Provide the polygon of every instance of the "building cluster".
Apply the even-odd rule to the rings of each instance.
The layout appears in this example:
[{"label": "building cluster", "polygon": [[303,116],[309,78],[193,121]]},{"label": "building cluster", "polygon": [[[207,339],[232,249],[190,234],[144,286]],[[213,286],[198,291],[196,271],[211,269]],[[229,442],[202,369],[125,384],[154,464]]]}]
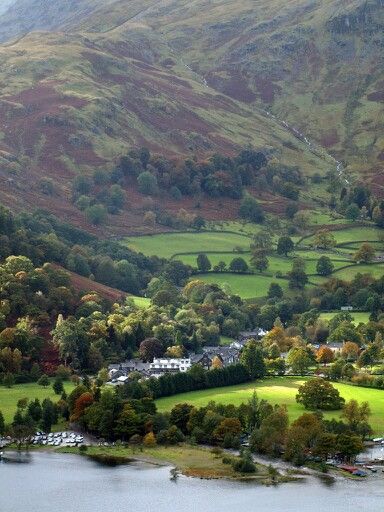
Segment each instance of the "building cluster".
[{"label": "building cluster", "polygon": [[187,372],[194,365],[199,365],[208,370],[214,366],[221,367],[225,367],[238,362],[240,358],[240,354],[242,349],[249,339],[261,340],[266,333],[263,329],[258,329],[254,331],[244,332],[240,333],[239,338],[227,346],[208,346],[203,348],[201,353],[190,353],[186,358],[156,358],[150,363],[143,362],[139,359],[133,359],[123,362],[109,365],[109,384],[114,385],[123,385],[129,378],[130,374],[137,373],[144,379],[152,377],[158,378],[165,373]]}]

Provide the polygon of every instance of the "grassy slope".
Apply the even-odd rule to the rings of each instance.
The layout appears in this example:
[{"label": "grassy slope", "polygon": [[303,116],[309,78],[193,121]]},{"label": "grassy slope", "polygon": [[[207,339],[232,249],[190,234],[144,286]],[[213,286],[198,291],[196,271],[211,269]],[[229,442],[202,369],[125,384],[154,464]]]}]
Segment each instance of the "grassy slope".
[{"label": "grassy slope", "polygon": [[[295,398],[298,387],[306,379],[298,378],[281,377],[240,385],[194,392],[186,393],[160,399],[156,402],[160,411],[169,411],[175,404],[186,402],[190,403],[196,406],[204,406],[211,400],[221,403],[230,403],[238,405],[249,400],[255,389],[259,397],[267,400],[274,404],[287,405],[290,420],[294,420],[306,411],[301,405],[296,403]],[[377,390],[352,386],[345,384],[335,384],[340,393],[346,400],[355,399],[360,402],[365,401],[369,402],[372,412],[370,423],[377,434],[384,433],[384,418],[383,414],[384,402],[384,392],[381,390]],[[324,414],[326,418],[339,417],[339,412],[327,412]]]},{"label": "grassy slope", "polygon": [[155,255],[162,257],[169,258],[175,254],[183,252],[194,252],[196,253],[210,251],[231,251],[238,246],[245,250],[249,250],[250,240],[247,236],[241,234],[229,233],[202,232],[200,233],[178,233],[162,234],[150,236],[132,237],[125,241],[129,248],[141,252],[146,255]]},{"label": "grassy slope", "polygon": [[[367,323],[369,320],[370,313],[366,312],[351,312],[351,314],[353,318],[353,322],[357,325],[360,323]],[[332,319],[336,314],[340,313],[340,311],[337,311],[333,312],[321,313],[320,318],[328,321]]]},{"label": "grassy slope", "polygon": [[[30,400],[37,398],[41,401],[49,397],[52,401],[56,402],[60,399],[53,391],[51,385],[46,388],[35,383],[28,384],[22,384],[14,385],[11,389],[0,386],[0,408],[5,418],[6,423],[11,421],[16,410],[17,403],[19,399],[27,398]],[[74,385],[68,382],[64,382],[64,387],[67,394],[72,391]]]},{"label": "grassy slope", "polygon": [[[360,0],[351,0],[341,3],[336,0],[328,0],[311,4],[303,0],[282,3],[278,0],[255,2],[248,0],[237,0],[229,5],[225,0],[208,4],[199,1],[174,0],[169,8],[161,11],[151,10],[144,18],[147,23],[160,28],[166,37],[177,50],[182,51],[186,60],[218,88],[236,97],[242,97],[247,101],[265,104],[282,118],[286,119],[340,155],[349,157],[352,169],[375,169],[383,141],[380,124],[383,112],[380,100],[369,94],[382,90],[382,55],[378,59],[376,45],[382,43],[383,12],[377,2],[369,2],[372,11],[366,10],[365,22],[354,23],[367,2]],[[345,15],[349,16],[350,30],[345,32]]]},{"label": "grassy slope", "polygon": [[269,287],[272,282],[278,282],[283,289],[288,289],[288,281],[283,279],[277,279],[273,277],[258,275],[228,274],[230,273],[216,273],[212,272],[205,274],[199,274],[197,279],[210,283],[215,283],[225,287],[229,287],[230,293],[238,295],[244,299],[249,299],[259,297],[266,297]]},{"label": "grassy slope", "polygon": [[[313,154],[287,130],[264,114],[221,94],[204,84],[201,79],[184,65],[182,59],[173,53],[161,36],[143,24],[131,20],[117,28],[104,33],[32,33],[11,44],[0,46],[0,117],[7,119],[6,130],[0,134],[0,175],[5,179],[12,178],[13,185],[0,189],[0,201],[18,208],[38,206],[64,216],[77,225],[84,224],[84,215],[70,204],[70,183],[77,172],[91,173],[97,167],[113,169],[117,158],[132,146],[146,144],[155,152],[176,156],[198,153],[201,158],[216,151],[232,154],[247,144],[276,151],[276,158],[285,163],[298,164],[308,175],[318,171],[324,174],[332,163]],[[128,207],[123,215],[109,218],[110,228],[119,233],[137,230],[143,223],[144,197],[132,190],[132,184],[126,183],[129,193]],[[56,197],[44,196],[39,189],[39,181],[43,175],[55,179]],[[216,205],[216,218],[223,217],[223,208]],[[167,198],[158,198],[163,205]]]}]

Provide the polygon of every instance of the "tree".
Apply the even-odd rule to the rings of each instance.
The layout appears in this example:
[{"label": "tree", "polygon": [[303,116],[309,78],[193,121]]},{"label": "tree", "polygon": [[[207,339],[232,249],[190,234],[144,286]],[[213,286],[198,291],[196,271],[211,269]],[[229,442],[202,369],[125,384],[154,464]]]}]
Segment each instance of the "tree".
[{"label": "tree", "polygon": [[336,241],[334,236],[333,235],[329,230],[325,229],[321,229],[315,234],[313,243],[314,247],[322,249],[329,249],[335,246],[336,245]]},{"label": "tree", "polygon": [[338,390],[329,382],[319,378],[309,380],[299,387],[298,393],[296,396],[296,401],[302,404],[306,409],[317,410],[315,409],[326,410],[336,410],[341,409],[345,401],[340,395]]},{"label": "tree", "polygon": [[139,433],[140,429],[140,418],[134,410],[131,405],[125,404],[122,411],[117,419],[115,428],[114,433],[120,438],[124,440],[130,439],[134,435]]},{"label": "tree", "polygon": [[354,342],[346,341],[343,345],[341,352],[342,357],[348,362],[357,360],[360,350],[358,345]]},{"label": "tree", "polygon": [[294,347],[288,352],[287,359],[287,363],[290,367],[293,374],[305,375],[312,363],[312,360],[309,355],[307,349],[298,347]]},{"label": "tree", "polygon": [[224,418],[216,428],[213,432],[213,437],[217,442],[221,443],[225,440],[226,436],[237,437],[241,434],[242,430],[241,424],[238,418]]},{"label": "tree", "polygon": [[42,386],[45,387],[49,386],[50,382],[49,377],[47,375],[43,374],[39,379],[37,382],[37,384]]},{"label": "tree", "polygon": [[210,261],[206,254],[202,253],[197,256],[197,268],[202,272],[208,272],[211,268],[212,266]]},{"label": "tree", "polygon": [[140,358],[145,362],[147,361],[152,362],[154,358],[159,357],[163,355],[163,347],[161,343],[157,338],[151,337],[152,338],[147,338],[142,341],[139,348]]},{"label": "tree", "polygon": [[267,231],[263,230],[261,230],[254,235],[251,245],[251,250],[256,252],[257,251],[262,251],[265,253],[267,253],[271,251],[273,247],[273,242],[271,234]]},{"label": "tree", "polygon": [[52,386],[54,391],[56,395],[60,395],[63,393],[64,389],[63,383],[61,379],[60,378],[56,378]]},{"label": "tree", "polygon": [[125,204],[126,196],[125,192],[121,186],[117,184],[115,184],[110,187],[108,194],[108,206],[113,208],[112,209],[120,210],[124,205]]},{"label": "tree", "polygon": [[239,211],[239,216],[242,218],[255,223],[263,223],[265,219],[264,213],[261,207],[255,198],[249,195],[244,197],[241,203]]},{"label": "tree", "polygon": [[180,403],[175,405],[171,411],[170,415],[170,419],[171,423],[177,427],[182,433],[187,434],[188,430],[187,426],[190,416],[191,411],[195,408],[191,405],[186,403]]},{"label": "tree", "polygon": [[268,298],[276,298],[278,299],[283,297],[283,291],[280,285],[277,283],[272,282],[269,287],[268,292]]},{"label": "tree", "polygon": [[253,267],[260,273],[261,273],[267,269],[269,265],[269,262],[265,254],[261,251],[256,251],[252,256],[251,261],[252,267]]},{"label": "tree", "polygon": [[294,244],[291,238],[287,236],[283,236],[278,239],[277,248],[277,252],[279,255],[283,255],[287,256],[289,254],[288,253],[292,252],[294,248]]},{"label": "tree", "polygon": [[156,443],[156,438],[153,432],[150,432],[144,436],[143,441],[143,445],[146,447],[152,447],[156,446],[157,442]]},{"label": "tree", "polygon": [[242,351],[240,357],[240,362],[244,365],[248,372],[251,379],[262,378],[266,375],[266,369],[263,356],[263,352],[261,347],[256,340],[251,339],[247,342]]},{"label": "tree", "polygon": [[220,357],[216,356],[215,356],[212,358],[211,369],[218,369],[223,368],[223,363]]},{"label": "tree", "polygon": [[243,273],[248,271],[248,265],[244,259],[240,257],[238,257],[233,259],[230,263],[229,269],[233,272],[239,273]]},{"label": "tree", "polygon": [[323,276],[327,276],[331,274],[334,270],[334,265],[331,259],[327,256],[321,256],[318,261],[316,266],[316,270],[319,275]]},{"label": "tree", "polygon": [[368,243],[363,243],[358,251],[354,254],[353,259],[358,263],[371,263],[374,259],[375,255],[375,251],[372,245]]},{"label": "tree", "polygon": [[2,381],[3,385],[7,388],[11,388],[14,384],[15,383],[15,379],[13,374],[9,372],[7,372],[4,376]]},{"label": "tree", "polygon": [[352,221],[356,221],[359,218],[360,214],[360,210],[358,206],[354,203],[351,203],[346,209],[345,214],[346,218]]},{"label": "tree", "polygon": [[337,450],[345,459],[349,461],[353,460],[356,456],[364,450],[364,445],[362,440],[360,436],[346,432],[347,433],[342,433],[337,436]]},{"label": "tree", "polygon": [[44,399],[42,406],[42,412],[41,427],[44,432],[48,433],[51,431],[51,427],[57,422],[57,413],[56,408],[52,401],[48,399]]},{"label": "tree", "polygon": [[375,359],[373,356],[372,352],[367,349],[362,351],[357,361],[357,365],[361,368],[371,366],[375,363]]},{"label": "tree", "polygon": [[148,171],[143,171],[145,172],[140,173],[137,178],[138,188],[141,193],[145,195],[156,195],[158,192],[158,184],[156,176],[155,176]]},{"label": "tree", "polygon": [[332,433],[324,432],[319,437],[316,442],[313,452],[314,455],[320,457],[324,460],[327,460],[329,456],[333,456],[337,451],[337,438],[336,434]]},{"label": "tree", "polygon": [[348,402],[344,404],[341,416],[346,420],[350,428],[354,431],[358,431],[359,425],[362,423],[368,423],[369,418],[371,415],[371,410],[368,402],[364,402],[360,404],[355,400],[353,399]]},{"label": "tree", "polygon": [[72,189],[74,194],[82,195],[86,195],[91,191],[92,183],[90,178],[86,176],[80,174],[75,177],[72,183]]},{"label": "tree", "polygon": [[96,204],[86,208],[85,213],[88,222],[89,222],[94,225],[99,225],[103,223],[107,215],[107,211],[105,207],[101,204]]},{"label": "tree", "polygon": [[308,281],[308,278],[305,272],[305,261],[301,258],[294,258],[292,266],[292,270],[288,273],[289,281],[289,287],[295,289],[293,288],[303,289]]},{"label": "tree", "polygon": [[2,411],[0,411],[0,437],[4,435],[5,431],[5,422],[4,417],[2,413]]},{"label": "tree", "polygon": [[294,215],[293,219],[293,223],[300,229],[304,231],[308,228],[310,221],[310,215],[307,211],[303,210],[298,210]]},{"label": "tree", "polygon": [[146,211],[143,218],[144,224],[148,226],[155,226],[156,220],[156,214],[152,211],[148,210],[150,211]]},{"label": "tree", "polygon": [[334,361],[334,354],[332,350],[328,347],[324,345],[318,349],[316,356],[316,359],[318,363],[326,365]]}]

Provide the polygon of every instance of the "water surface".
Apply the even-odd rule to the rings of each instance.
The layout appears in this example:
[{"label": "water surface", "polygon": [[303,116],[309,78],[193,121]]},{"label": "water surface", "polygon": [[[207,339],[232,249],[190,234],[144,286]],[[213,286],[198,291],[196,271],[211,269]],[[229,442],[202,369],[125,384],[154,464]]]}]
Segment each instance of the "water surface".
[{"label": "water surface", "polygon": [[285,484],[274,487],[267,487],[251,483],[192,479],[181,477],[175,482],[170,480],[170,468],[136,464],[113,467],[106,467],[81,456],[38,452],[30,454],[29,463],[0,463],[0,512],[105,512],[110,510],[136,512],[312,512],[355,512],[360,509],[366,512],[378,512],[384,510],[384,474],[379,473],[361,481],[339,479],[332,483],[327,479],[308,478],[305,482]]}]

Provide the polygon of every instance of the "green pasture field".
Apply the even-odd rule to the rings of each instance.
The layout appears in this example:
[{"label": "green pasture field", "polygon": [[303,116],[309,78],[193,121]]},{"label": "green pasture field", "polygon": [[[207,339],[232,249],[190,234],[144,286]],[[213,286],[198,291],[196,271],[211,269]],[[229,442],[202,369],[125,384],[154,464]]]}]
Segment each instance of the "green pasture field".
[{"label": "green pasture field", "polygon": [[130,296],[129,298],[133,299],[134,302],[136,306],[137,306],[140,308],[145,308],[149,307],[151,303],[151,299],[146,297],[134,296]]},{"label": "green pasture field", "polygon": [[[353,318],[353,321],[356,326],[360,323],[367,323],[369,320],[370,313],[368,312],[352,312],[354,311],[350,312],[350,313]],[[332,319],[335,315],[341,312],[342,311],[335,311],[331,312],[321,313],[320,318],[328,321]]]},{"label": "green pasture field", "polygon": [[[187,402],[198,407],[205,406],[210,400],[218,403],[239,405],[248,401],[255,390],[260,398],[265,399],[274,404],[287,405],[290,421],[294,420],[306,411],[303,406],[297,403],[295,399],[298,388],[306,379],[291,377],[277,377],[245,384],[185,393],[159,399],[156,403],[159,411],[163,412],[171,410],[174,405]],[[374,389],[358,387],[340,383],[333,384],[346,401],[355,399],[359,402],[368,401],[371,407],[372,415],[369,421],[375,433],[384,434],[384,391]],[[326,418],[340,418],[340,411],[331,411],[323,413]]]},{"label": "green pasture field", "polygon": [[357,264],[340,270],[333,273],[332,276],[341,279],[349,281],[353,279],[355,275],[359,273],[364,274],[371,274],[375,279],[381,278],[384,274],[384,263],[380,264]]},{"label": "green pasture field", "polygon": [[277,282],[285,291],[288,287],[288,281],[283,279],[277,279],[274,277],[270,277],[254,274],[250,275],[223,273],[216,273],[210,272],[210,273],[198,275],[198,279],[208,283],[215,283],[221,286],[225,285],[229,286],[230,293],[238,295],[244,299],[257,298],[266,296],[270,285],[273,282]]},{"label": "green pasture field", "polygon": [[350,225],[351,222],[341,216],[333,216],[330,212],[317,210],[313,210],[308,212],[310,213],[309,221],[311,225],[317,225],[321,226],[322,225],[343,224]]},{"label": "green pasture field", "polygon": [[[267,256],[269,266],[265,273],[275,275],[278,271],[285,275],[291,270],[294,257],[290,256],[289,257],[279,256],[274,254]],[[251,253],[216,253],[207,255],[213,267],[221,261],[225,262],[228,269],[232,260],[237,257],[243,258],[247,263],[251,270]],[[309,274],[316,274],[316,267],[318,259],[323,254],[321,254],[314,251],[311,253],[307,250],[303,256],[299,250],[295,255],[303,258],[306,262],[306,272]],[[197,254],[188,254],[177,256],[174,258],[181,261],[185,264],[195,268],[197,268]],[[335,269],[340,268],[351,263],[351,260],[341,259],[332,259]]]},{"label": "green pasture field", "polygon": [[[28,398],[30,402],[36,398],[42,401],[46,398],[50,398],[53,402],[57,402],[61,398],[53,392],[52,385],[45,387],[41,386],[36,383],[28,383],[26,384],[19,384],[15,385],[11,388],[7,388],[3,386],[0,386],[0,411],[3,413],[6,424],[13,420],[12,419],[16,411],[18,399]],[[67,394],[71,392],[74,388],[74,383],[67,381],[69,382],[64,382],[64,387]]]},{"label": "green pasture field", "polygon": [[[365,242],[376,241],[380,241],[380,235],[381,231],[377,228],[368,226],[360,226],[358,227],[349,227],[345,229],[332,231],[332,233],[337,243],[360,242],[367,241]],[[309,237],[311,238],[307,238],[302,242],[306,245],[311,243],[313,237]]]},{"label": "green pasture field", "polygon": [[224,251],[231,252],[237,247],[247,251],[250,245],[250,238],[244,234],[217,232],[185,232],[181,233],[170,233],[147,236],[130,237],[121,242],[131,249],[149,256],[155,255],[160,257],[169,258],[178,253],[197,253],[211,251]]}]

